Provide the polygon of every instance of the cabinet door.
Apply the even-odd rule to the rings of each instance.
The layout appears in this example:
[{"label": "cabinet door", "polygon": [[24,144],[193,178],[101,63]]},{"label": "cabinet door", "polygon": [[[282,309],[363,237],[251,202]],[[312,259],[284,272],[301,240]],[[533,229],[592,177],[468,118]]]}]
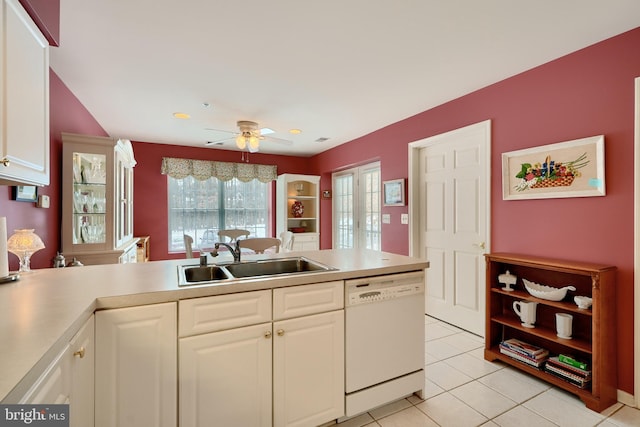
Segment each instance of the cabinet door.
[{"label": "cabinet door", "polygon": [[344,310],[331,312],[274,322],[274,382],[273,386],[274,400],[274,423],[275,427],[286,426],[304,426],[319,425],[340,417],[344,415]]},{"label": "cabinet door", "polygon": [[17,0],[0,0],[0,87],[0,159],[8,161],[6,165],[0,165],[0,180],[29,184],[42,185],[49,185],[49,53],[47,41]]},{"label": "cabinet door", "polygon": [[180,427],[213,426],[271,426],[272,414],[272,353],[271,322],[252,326],[201,335],[180,339],[179,347],[180,353],[179,371],[180,383]]},{"label": "cabinet door", "polygon": [[160,304],[101,311],[96,313],[96,408],[95,427],[159,426],[175,427],[177,419],[177,315],[176,303]]},{"label": "cabinet door", "polygon": [[95,325],[94,316],[91,317],[82,328],[70,342],[71,372],[70,380],[71,384],[70,401],[70,427],[82,427],[94,425],[94,372],[95,362],[94,358],[95,354]]}]

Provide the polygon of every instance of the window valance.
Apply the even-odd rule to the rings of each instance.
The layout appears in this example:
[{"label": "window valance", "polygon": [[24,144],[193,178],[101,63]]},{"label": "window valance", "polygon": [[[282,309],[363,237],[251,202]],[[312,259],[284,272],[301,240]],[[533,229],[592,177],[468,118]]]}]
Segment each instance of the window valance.
[{"label": "window valance", "polygon": [[273,165],[267,165],[200,160],[185,159],[164,157],[162,161],[161,173],[179,179],[191,176],[198,180],[205,180],[211,177],[214,177],[222,181],[227,181],[236,178],[244,183],[256,179],[261,182],[266,183],[277,179],[277,166]]}]

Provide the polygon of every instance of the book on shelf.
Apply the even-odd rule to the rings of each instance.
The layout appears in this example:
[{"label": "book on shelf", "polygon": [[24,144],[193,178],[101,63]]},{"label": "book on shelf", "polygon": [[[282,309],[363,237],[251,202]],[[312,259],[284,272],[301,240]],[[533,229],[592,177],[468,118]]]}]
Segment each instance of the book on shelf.
[{"label": "book on shelf", "polygon": [[579,375],[576,375],[566,370],[556,367],[554,364],[547,361],[544,367],[545,371],[574,385],[578,387],[583,389],[587,387],[591,381],[591,378],[585,378]]},{"label": "book on shelf", "polygon": [[585,361],[580,360],[572,356],[564,354],[559,354],[558,358],[560,362],[562,362],[583,370],[588,370],[589,366],[587,362]]},{"label": "book on shelf", "polygon": [[512,338],[499,343],[500,345],[513,351],[524,355],[530,358],[538,360],[546,358],[549,354],[548,350],[541,347],[537,346]]},{"label": "book on shelf", "polygon": [[560,359],[558,355],[554,357],[549,357],[546,363],[555,367],[555,368],[563,370],[574,375],[578,376],[582,378],[591,378],[591,370],[584,370],[563,362]]},{"label": "book on shelf", "polygon": [[514,351],[507,347],[501,344],[499,347],[500,352],[514,359],[527,364],[536,368],[540,368],[545,362],[545,357],[539,358],[540,359],[533,358],[516,351]]}]

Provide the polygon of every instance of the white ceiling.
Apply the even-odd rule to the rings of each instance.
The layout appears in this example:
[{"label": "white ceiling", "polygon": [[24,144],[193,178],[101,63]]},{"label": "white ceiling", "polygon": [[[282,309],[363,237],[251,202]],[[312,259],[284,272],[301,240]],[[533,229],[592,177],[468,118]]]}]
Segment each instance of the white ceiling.
[{"label": "white ceiling", "polygon": [[[260,152],[308,156],[349,141],[473,91],[640,25],[640,0],[316,0],[61,0],[61,47],[50,50],[51,67],[111,136],[140,141],[196,146],[233,136],[237,120],[251,120],[277,131],[273,136],[294,141],[291,145],[262,140]],[[178,120],[171,115],[175,112],[189,112],[191,120]],[[235,149],[233,140],[212,148]],[[288,134],[290,128],[301,128],[301,135]],[[322,137],[329,138],[324,144],[315,141]]]}]

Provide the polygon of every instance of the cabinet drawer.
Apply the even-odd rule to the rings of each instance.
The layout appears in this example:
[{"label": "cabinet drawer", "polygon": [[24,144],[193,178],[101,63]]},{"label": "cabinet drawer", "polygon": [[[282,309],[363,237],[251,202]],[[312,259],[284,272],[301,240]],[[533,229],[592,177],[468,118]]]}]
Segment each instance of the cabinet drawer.
[{"label": "cabinet drawer", "polygon": [[344,302],[343,281],[335,281],[330,282],[273,289],[273,316],[274,320],[284,319],[340,309],[344,307]]},{"label": "cabinet drawer", "polygon": [[179,336],[181,337],[222,330],[271,321],[271,290],[259,291],[224,295],[183,300],[179,302]]}]

